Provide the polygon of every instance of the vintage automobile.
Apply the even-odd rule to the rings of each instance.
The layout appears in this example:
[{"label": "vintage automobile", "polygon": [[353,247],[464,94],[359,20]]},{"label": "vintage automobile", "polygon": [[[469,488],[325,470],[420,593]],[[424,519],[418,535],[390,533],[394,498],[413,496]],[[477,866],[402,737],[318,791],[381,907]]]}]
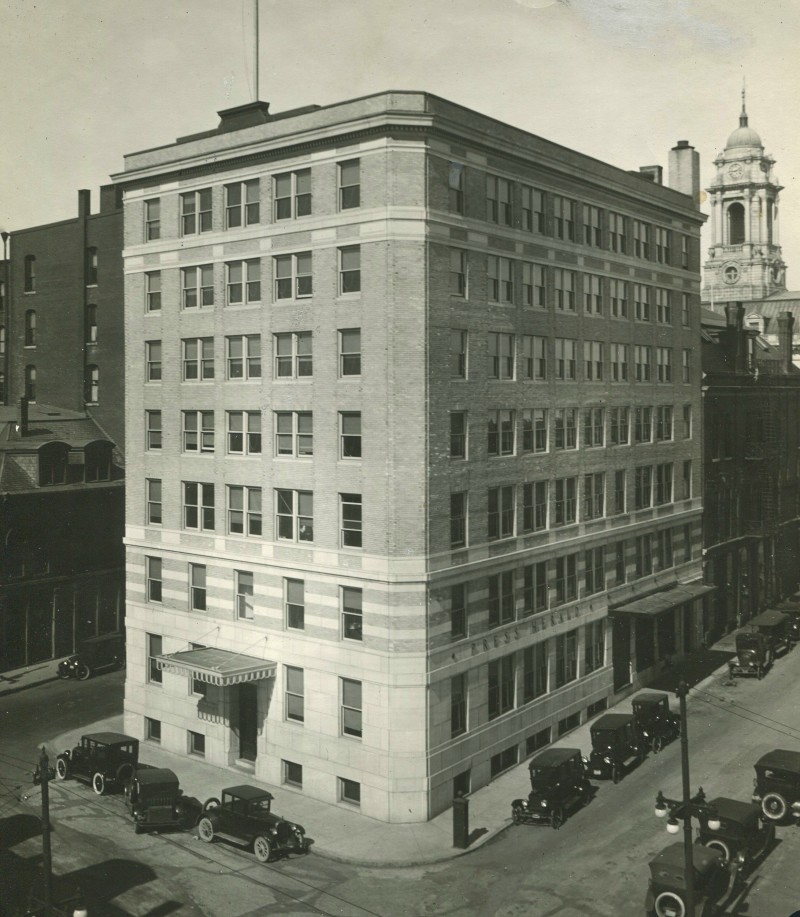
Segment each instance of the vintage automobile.
[{"label": "vintage automobile", "polygon": [[638,735],[634,718],[631,714],[610,713],[602,716],[591,726],[592,751],[589,757],[588,772],[590,776],[610,779],[617,784],[624,775],[643,760],[647,751]]},{"label": "vintage automobile", "polygon": [[783,654],[793,646],[789,636],[790,618],[788,614],[777,610],[767,610],[748,621],[751,628],[764,635],[768,640],[772,650],[773,658]]},{"label": "vintage automobile", "polygon": [[514,824],[527,824],[550,825],[557,830],[563,823],[567,814],[585,805],[591,800],[592,787],[586,777],[585,764],[580,750],[572,748],[549,748],[534,756],[529,763],[531,790],[527,799],[516,799],[512,801],[512,820]]},{"label": "vintage automobile", "polygon": [[664,746],[679,736],[681,731],[681,725],[680,716],[670,710],[668,694],[660,692],[642,692],[634,697],[632,704],[633,715],[642,743],[655,753],[659,752]]},{"label": "vintage automobile", "polygon": [[86,639],[79,644],[78,652],[66,659],[61,661],[58,666],[58,677],[64,679],[73,677],[82,680],[88,679],[96,672],[101,670],[125,668],[125,638],[123,634],[115,633]]},{"label": "vintage automobile", "polygon": [[61,780],[73,777],[89,784],[97,795],[103,795],[109,786],[123,787],[133,777],[138,761],[139,743],[137,739],[120,733],[110,732],[99,732],[81,736],[81,743],[57,756],[55,764],[56,779]]},{"label": "vintage automobile", "polygon": [[737,655],[728,662],[730,676],[741,675],[754,675],[760,680],[773,664],[774,656],[769,639],[764,634],[757,631],[744,631],[736,634],[735,641]]},{"label": "vintage automobile", "polygon": [[788,638],[790,643],[794,645],[800,641],[800,602],[795,598],[785,598],[776,604],[775,609],[780,612],[787,615],[789,619],[788,626]]},{"label": "vintage automobile", "polygon": [[743,873],[748,872],[756,862],[765,856],[774,840],[775,834],[775,827],[773,823],[765,822],[761,811],[757,805],[724,797],[718,797],[710,801],[709,805],[715,810],[720,824],[719,829],[713,830],[708,826],[708,818],[701,816],[698,843],[721,852],[725,866],[732,864]]},{"label": "vintage automobile", "polygon": [[[686,878],[684,844],[679,842],[664,848],[650,863],[650,881],[645,900],[645,912],[648,917],[683,917],[687,914],[686,901]],[[721,851],[697,844],[692,848],[694,873],[693,880],[695,911],[695,917],[710,917],[729,898],[737,875],[736,871],[726,868]]]},{"label": "vintage automobile", "polygon": [[782,749],[775,749],[763,755],[755,764],[754,792],[752,798],[753,802],[761,806],[763,814],[773,822],[781,822],[788,816],[800,819],[800,752]]},{"label": "vintage automobile", "polygon": [[178,777],[171,769],[151,767],[144,768],[139,767],[125,787],[126,804],[133,818],[134,830],[137,834],[150,830],[174,827],[189,828],[196,824],[202,810],[202,805],[198,799],[184,795],[180,787]]},{"label": "vintage automobile", "polygon": [[207,799],[202,808],[202,814],[197,824],[198,835],[203,842],[211,843],[216,836],[247,846],[252,846],[256,859],[265,864],[274,854],[291,852],[306,853],[309,845],[303,827],[271,812],[272,793],[250,785],[240,785],[223,789],[221,801],[214,797]]}]

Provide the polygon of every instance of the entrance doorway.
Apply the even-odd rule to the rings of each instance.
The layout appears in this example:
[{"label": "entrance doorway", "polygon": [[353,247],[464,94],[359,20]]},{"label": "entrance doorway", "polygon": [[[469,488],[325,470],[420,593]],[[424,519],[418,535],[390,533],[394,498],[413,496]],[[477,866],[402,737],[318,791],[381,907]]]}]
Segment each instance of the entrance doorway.
[{"label": "entrance doorway", "polygon": [[254,681],[238,685],[238,715],[239,759],[247,761],[254,762],[257,754],[258,720],[257,686]]}]

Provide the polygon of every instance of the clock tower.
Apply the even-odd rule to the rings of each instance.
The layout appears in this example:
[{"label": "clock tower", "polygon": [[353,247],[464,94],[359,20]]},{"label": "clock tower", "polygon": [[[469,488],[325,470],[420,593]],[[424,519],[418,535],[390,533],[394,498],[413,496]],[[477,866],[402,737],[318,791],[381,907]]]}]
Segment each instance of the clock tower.
[{"label": "clock tower", "polygon": [[782,189],[773,173],[774,159],[766,154],[758,133],[748,126],[744,88],[739,126],[730,136],[723,151],[715,160],[716,174],[709,189],[711,242],[708,259],[704,266],[703,301],[712,305],[733,300],[744,302],[763,299],[785,289],[785,265],[782,259],[778,230],[778,196]]}]

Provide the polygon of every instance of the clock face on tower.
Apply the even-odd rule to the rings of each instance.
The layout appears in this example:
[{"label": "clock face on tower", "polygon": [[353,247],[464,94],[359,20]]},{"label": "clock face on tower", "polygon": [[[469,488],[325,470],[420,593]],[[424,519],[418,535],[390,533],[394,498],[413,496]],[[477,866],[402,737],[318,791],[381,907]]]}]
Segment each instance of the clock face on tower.
[{"label": "clock face on tower", "polygon": [[737,283],[740,277],[740,270],[738,266],[732,262],[723,266],[722,273],[722,279],[727,284],[733,284]]},{"label": "clock face on tower", "polygon": [[728,168],[728,172],[731,178],[737,179],[741,177],[743,173],[743,167],[739,162],[735,162],[730,164]]}]

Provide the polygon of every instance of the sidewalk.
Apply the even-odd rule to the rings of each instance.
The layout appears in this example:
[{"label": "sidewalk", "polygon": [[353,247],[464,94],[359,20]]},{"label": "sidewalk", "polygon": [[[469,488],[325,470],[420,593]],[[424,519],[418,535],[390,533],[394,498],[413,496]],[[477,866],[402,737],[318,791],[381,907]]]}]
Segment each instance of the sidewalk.
[{"label": "sidewalk", "polygon": [[58,664],[65,656],[57,659],[44,661],[31,666],[0,673],[0,697],[17,692],[41,683],[57,679]]},{"label": "sidewalk", "polygon": [[[529,781],[526,760],[469,796],[470,846],[465,850],[453,848],[453,813],[451,808],[426,823],[410,825],[387,824],[362,815],[345,805],[334,805],[309,798],[287,786],[275,787],[228,769],[219,768],[196,758],[175,754],[149,742],[142,742],[140,752],[143,763],[175,770],[186,793],[202,800],[217,796],[224,787],[244,782],[262,786],[275,796],[275,812],[303,825],[317,855],[337,861],[369,866],[396,867],[429,864],[454,858],[482,846],[511,825],[510,804],[512,799],[528,795]],[[658,689],[672,692],[683,677],[694,688],[707,684],[715,675],[724,672],[733,635],[726,635],[720,643],[670,667],[657,679]],[[105,730],[122,731],[122,714],[58,736],[46,744],[52,757],[79,742],[81,734]],[[587,754],[591,746],[589,721],[556,741],[553,746],[579,747]],[[631,712],[632,694],[613,709],[619,712]],[[657,686],[651,683],[646,690],[653,690]]]}]

